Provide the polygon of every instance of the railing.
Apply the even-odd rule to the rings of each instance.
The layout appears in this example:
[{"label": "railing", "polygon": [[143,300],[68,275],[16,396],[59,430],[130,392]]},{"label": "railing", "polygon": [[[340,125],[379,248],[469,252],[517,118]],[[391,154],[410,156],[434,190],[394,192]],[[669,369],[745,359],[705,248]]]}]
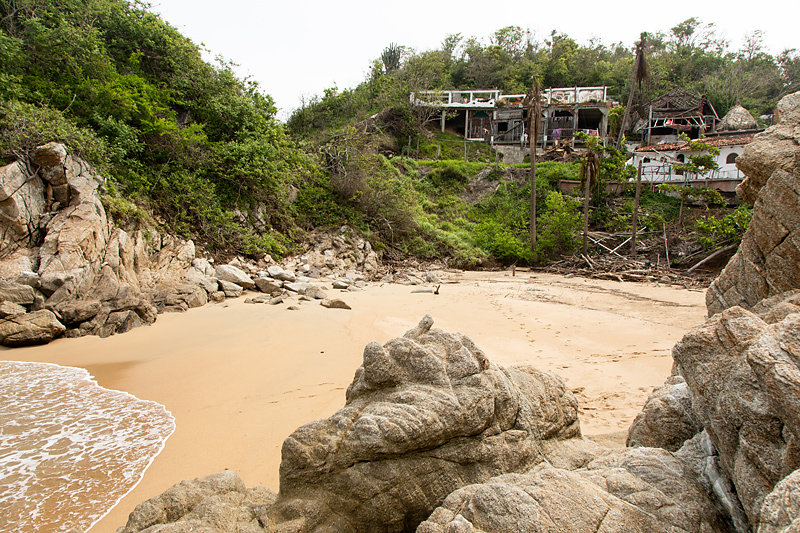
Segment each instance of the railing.
[{"label": "railing", "polygon": [[445,91],[421,91],[410,94],[410,100],[412,104],[426,106],[449,106],[472,105],[478,105],[494,107],[494,103],[500,96],[500,90],[465,90],[461,91],[451,90]]}]

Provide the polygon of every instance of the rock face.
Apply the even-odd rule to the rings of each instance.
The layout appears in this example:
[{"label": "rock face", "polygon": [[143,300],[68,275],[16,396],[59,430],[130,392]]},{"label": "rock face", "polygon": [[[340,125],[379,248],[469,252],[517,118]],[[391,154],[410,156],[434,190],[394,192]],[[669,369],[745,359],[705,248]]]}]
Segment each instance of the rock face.
[{"label": "rock face", "polygon": [[64,333],[66,329],[51,311],[45,309],[25,314],[14,315],[0,321],[0,344],[13,347],[48,343],[56,337]]},{"label": "rock face", "polygon": [[735,163],[748,176],[736,191],[745,201],[754,204],[753,219],[738,251],[707,293],[707,304],[710,315],[736,305],[749,309],[763,299],[800,287],[800,219],[789,214],[798,212],[800,205],[800,92],[782,98],[775,111],[775,125],[756,136]]},{"label": "rock face", "polygon": [[[701,424],[708,439],[708,460],[719,464],[710,470],[693,467],[698,476],[711,484],[719,503],[726,509],[738,531],[793,531],[797,528],[800,454],[800,223],[795,215],[800,207],[800,92],[782,99],[776,110],[776,125],[759,135],[736,162],[748,177],[738,191],[745,200],[755,202],[753,218],[736,255],[706,293],[710,319],[687,334],[673,349],[677,373],[684,378],[691,400],[691,415],[685,411],[686,399],[681,402],[682,408],[657,411],[650,402],[631,429],[632,436],[644,430],[662,446],[674,445],[651,428],[672,424],[681,410],[683,420],[695,419]],[[655,403],[666,393],[657,391],[650,399]],[[695,436],[682,450],[697,440]]]}]

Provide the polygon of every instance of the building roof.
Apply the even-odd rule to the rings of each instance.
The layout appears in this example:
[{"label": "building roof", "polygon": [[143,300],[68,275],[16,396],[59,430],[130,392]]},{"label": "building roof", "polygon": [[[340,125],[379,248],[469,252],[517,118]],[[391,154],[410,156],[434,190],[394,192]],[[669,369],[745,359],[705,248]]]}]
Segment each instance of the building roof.
[{"label": "building roof", "polygon": [[[747,133],[745,134],[723,136],[697,139],[697,141],[704,143],[717,148],[749,144],[753,139],[755,133]],[[637,148],[634,152],[652,152],[675,151],[681,151],[688,149],[689,143],[682,141],[677,142],[653,145]]]}]

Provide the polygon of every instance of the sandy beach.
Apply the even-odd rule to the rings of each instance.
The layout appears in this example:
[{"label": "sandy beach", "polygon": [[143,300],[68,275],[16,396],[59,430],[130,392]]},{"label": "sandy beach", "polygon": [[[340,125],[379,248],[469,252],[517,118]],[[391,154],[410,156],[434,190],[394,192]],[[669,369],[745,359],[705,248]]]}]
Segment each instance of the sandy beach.
[{"label": "sandy beach", "polygon": [[471,272],[444,275],[439,295],[411,292],[421,287],[375,283],[358,292],[327,291],[352,306],[352,310],[327,309],[308,301],[292,312],[285,305],[247,305],[242,298],[191,310],[184,314],[161,314],[155,324],[105,339],[94,337],[56,341],[46,346],[0,351],[0,359],[47,362],[86,368],[102,386],[164,404],[176,418],[177,429],[136,488],[90,531],[97,533],[111,532],[123,525],[134,506],[179,481],[226,469],[238,470],[247,485],[261,484],[277,491],[281,442],[299,425],[331,414],[344,404],[344,393],[361,361],[363,348],[369,341],[385,342],[413,327],[425,313],[433,316],[436,327],[469,335],[493,362],[506,365],[525,363],[560,375],[579,398],[583,433],[606,442],[618,442],[654,386],[660,385],[671,371],[670,347],[688,330],[705,319],[704,292],[666,286],[591,280],[528,272]]}]

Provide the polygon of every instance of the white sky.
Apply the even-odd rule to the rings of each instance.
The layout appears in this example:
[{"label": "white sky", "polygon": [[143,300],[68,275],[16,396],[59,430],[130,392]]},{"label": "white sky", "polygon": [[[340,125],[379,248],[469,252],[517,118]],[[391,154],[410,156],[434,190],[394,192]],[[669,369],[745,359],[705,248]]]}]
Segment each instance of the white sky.
[{"label": "white sky", "polygon": [[[242,0],[153,0],[152,9],[194,41],[210,50],[209,58],[219,55],[239,65],[238,74],[254,78],[275,100],[283,120],[305,98],[321,93],[326,87],[350,88],[363,81],[373,60],[392,42],[421,50],[437,48],[446,34],[455,33],[487,39],[497,29],[511,25],[531,30],[537,40],[544,40],[554,28],[584,44],[594,36],[607,45],[620,41],[630,47],[641,32],[664,32],[693,15],[705,23],[712,22],[735,50],[753,30],[763,30],[765,46],[774,54],[788,48],[800,48],[800,41],[797,37],[797,16],[800,12],[795,0],[762,0],[756,3],[725,0],[628,2],[573,0],[503,2],[463,0],[440,1],[396,0],[389,2],[353,0],[270,0],[261,2]],[[625,9],[635,9],[628,15]]]}]

